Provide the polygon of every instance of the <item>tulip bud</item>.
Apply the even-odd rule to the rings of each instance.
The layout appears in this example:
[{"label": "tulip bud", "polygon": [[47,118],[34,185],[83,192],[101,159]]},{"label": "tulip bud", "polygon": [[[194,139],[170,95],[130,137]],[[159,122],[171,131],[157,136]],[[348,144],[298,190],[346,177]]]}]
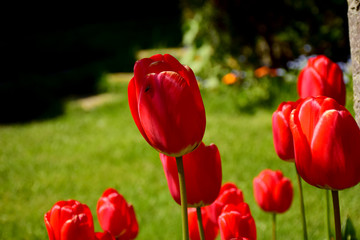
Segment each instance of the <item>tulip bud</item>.
[{"label": "tulip bud", "polygon": [[254,220],[251,214],[249,206],[244,202],[237,205],[226,205],[223,210],[218,220],[220,231],[221,240],[229,240],[233,239],[246,240],[256,240],[257,236],[256,229],[256,225]]},{"label": "tulip bud", "polygon": [[284,177],[281,171],[274,171],[267,169],[261,172],[258,176],[254,178],[253,182],[254,194],[255,199],[257,203],[264,211],[269,212],[278,213],[282,213],[288,210],[291,205],[293,197],[293,188],[291,182],[288,178]]},{"label": "tulip bud", "polygon": [[283,160],[294,162],[294,152],[293,139],[290,127],[290,114],[292,110],[296,108],[298,102],[282,102],[272,116],[273,143],[274,143],[275,150],[278,156]]},{"label": "tulip bud", "polygon": [[136,62],[134,69],[134,76],[129,83],[128,88],[128,99],[130,108],[134,121],[142,135],[148,143],[158,151],[169,156],[179,157],[191,152],[201,143],[204,134],[206,122],[204,105],[201,96],[195,75],[189,67],[181,65],[175,58],[168,54],[162,55],[158,54],[151,57],[142,59]]},{"label": "tulip bud", "polygon": [[135,239],[138,233],[139,229],[138,223],[136,218],[134,209],[132,205],[128,204],[122,195],[118,193],[115,189],[109,188],[103,194],[98,201],[97,206],[97,214],[100,225],[103,230],[110,233],[113,236],[118,239],[125,240],[130,240]]},{"label": "tulip bud", "polygon": [[333,98],[340,104],[345,106],[346,98],[346,89],[345,84],[343,79],[343,75],[342,71],[338,65],[325,56],[321,55],[309,59],[307,65],[300,73],[298,77],[298,91],[300,98],[304,98],[312,96],[325,96]]},{"label": "tulip bud", "polygon": [[[183,161],[185,176],[187,203],[190,207],[199,207],[211,204],[216,198],[220,190],[222,178],[221,159],[217,146],[214,144],[207,146],[202,142],[197,149],[190,153],[183,156]],[[160,158],[162,163],[170,192],[175,201],[180,205],[180,194],[178,172],[175,157],[170,157],[160,153]]]},{"label": "tulip bud", "polygon": [[237,187],[234,183],[225,183],[221,188],[218,196],[214,202],[214,203],[210,205],[205,207],[211,220],[215,223],[219,222],[218,221],[218,218],[222,211],[225,206],[229,204],[237,205],[243,202],[244,202],[244,197],[242,191],[239,189]]},{"label": "tulip bud", "polygon": [[75,200],[69,200],[67,201],[59,201],[45,214],[44,219],[49,238],[51,240],[93,240],[95,237],[92,215],[90,209],[86,205],[79,202]]}]

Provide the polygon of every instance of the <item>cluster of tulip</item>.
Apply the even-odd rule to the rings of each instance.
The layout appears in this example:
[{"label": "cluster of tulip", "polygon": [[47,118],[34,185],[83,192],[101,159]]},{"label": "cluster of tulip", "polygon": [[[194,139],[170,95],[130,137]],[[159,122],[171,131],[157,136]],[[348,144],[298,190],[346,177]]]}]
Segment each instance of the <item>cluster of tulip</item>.
[{"label": "cluster of tulip", "polygon": [[190,68],[181,64],[171,55],[157,55],[137,61],[134,68],[134,76],[131,80],[128,87],[128,96],[130,109],[136,125],[147,142],[159,152],[170,192],[174,200],[181,205],[182,213],[183,239],[215,239],[219,231],[222,239],[256,239],[256,226],[248,205],[244,201],[242,192],[234,184],[230,183],[221,186],[222,179],[221,160],[219,150],[215,144],[205,145],[202,140],[205,131],[206,119],[204,106],[195,75]]},{"label": "cluster of tulip", "polygon": [[360,182],[360,130],[353,117],[345,107],[346,91],[342,72],[338,65],[325,56],[320,55],[309,59],[307,65],[300,73],[298,77],[298,91],[300,98],[297,102],[282,102],[274,113],[272,119],[274,143],[275,149],[279,157],[285,161],[294,162],[297,170],[300,190],[301,206],[303,218],[304,239],[307,239],[306,223],[301,186],[301,178],[311,185],[332,191],[334,210],[335,227],[336,239],[341,239],[340,214],[338,195],[338,190],[349,188],[354,186]]},{"label": "cluster of tulip", "polygon": [[108,188],[103,194],[97,202],[97,214],[100,225],[104,232],[95,232],[92,214],[88,206],[75,200],[59,201],[45,214],[44,219],[49,238],[51,240],[131,240],[136,238],[139,228],[134,209],[132,205],[127,203],[124,197],[115,190],[116,189]]},{"label": "cluster of tulip", "polygon": [[[204,106],[197,81],[192,70],[168,54],[158,55],[136,61],[134,68],[134,76],[130,81],[128,87],[128,99],[131,113],[135,123],[145,140],[159,152],[171,196],[181,206],[182,218],[183,239],[202,240],[213,240],[220,234],[221,240],[236,239],[256,240],[257,235],[255,221],[240,189],[233,183],[222,184],[221,154],[215,144],[205,145],[203,141],[206,119]],[[274,113],[272,119],[274,143],[276,152],[281,159],[291,162],[295,162],[300,188],[301,208],[303,213],[304,239],[307,239],[306,226],[301,185],[301,178],[310,184],[318,187],[332,190],[334,206],[338,206],[337,191],[354,186],[360,182],[360,130],[352,116],[345,107],[345,87],[340,68],[323,55],[310,60],[299,76],[298,87],[300,98],[297,102],[283,102]],[[74,200],[58,202],[44,217],[50,240],[88,239],[117,240],[135,239],[139,230],[133,207],[125,202],[123,197],[112,189],[108,189],[98,201],[97,210],[98,218],[104,233],[94,233],[91,213],[88,207]],[[264,211],[273,213],[274,224],[276,214],[286,212],[292,203],[293,189],[291,182],[279,171],[265,169],[253,181],[255,200]],[[342,238],[336,227],[337,240]],[[339,216],[335,216],[337,226],[339,226]],[[273,239],[277,229],[273,227]],[[335,215],[339,215],[339,211],[335,209]]]}]

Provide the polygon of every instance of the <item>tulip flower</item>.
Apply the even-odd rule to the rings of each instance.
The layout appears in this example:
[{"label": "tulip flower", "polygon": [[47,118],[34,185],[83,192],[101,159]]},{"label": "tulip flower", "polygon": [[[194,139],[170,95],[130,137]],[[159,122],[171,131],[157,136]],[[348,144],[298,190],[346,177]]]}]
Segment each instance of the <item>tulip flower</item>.
[{"label": "tulip flower", "polygon": [[343,74],[342,71],[338,65],[325,56],[321,55],[309,59],[306,67],[302,69],[298,77],[298,91],[300,98],[305,98],[311,96],[325,96],[333,98],[337,101],[342,105],[345,105],[346,97],[346,90],[343,78]]},{"label": "tulip flower", "polygon": [[253,182],[254,192],[254,196],[257,203],[264,211],[269,212],[278,213],[282,213],[288,210],[291,205],[293,197],[293,190],[291,182],[288,178],[284,177],[281,171],[273,171],[269,169],[264,169],[258,176],[254,178]]},{"label": "tulip flower", "polygon": [[92,215],[90,209],[86,205],[79,202],[75,200],[70,200],[66,201],[59,201],[45,214],[44,219],[49,238],[51,240],[91,240],[95,238],[94,228]]},{"label": "tulip flower", "polygon": [[[205,209],[206,208],[201,208],[201,212],[202,218],[201,216],[204,233],[204,238],[207,240],[213,240],[217,237],[218,231],[218,227],[217,223],[213,223],[210,219]],[[197,209],[193,208],[188,208],[189,231],[190,239],[193,240],[198,240],[202,239],[200,237],[198,224]]]},{"label": "tulip flower", "polygon": [[98,201],[97,206],[97,214],[100,225],[103,230],[110,233],[114,237],[119,240],[128,240],[135,239],[138,233],[139,229],[138,223],[136,218],[134,209],[132,205],[128,204],[122,195],[118,193],[115,189],[109,188],[103,194]]},{"label": "tulip flower", "polygon": [[[293,138],[290,126],[290,116],[291,112],[295,109],[299,102],[290,102],[282,102],[272,116],[273,143],[274,143],[275,150],[280,159],[284,160],[288,162],[295,162],[294,151]],[[303,230],[304,240],[308,240],[307,233],[306,220],[304,203],[302,187],[301,178],[296,170],[299,190],[300,204],[300,208],[302,219]]]},{"label": "tulip flower", "polygon": [[310,97],[303,100],[292,113],[290,118],[290,122],[294,140],[295,154],[295,161],[298,172],[305,181],[314,186],[321,188],[332,190],[335,224],[337,239],[341,239],[340,215],[338,191],[344,189],[354,186],[360,182],[360,163],[359,159],[360,153],[360,130],[354,119],[348,110],[331,98],[325,97]]},{"label": "tulip flower", "polygon": [[275,240],[276,238],[276,214],[283,213],[288,210],[291,205],[293,197],[293,188],[291,182],[288,178],[284,177],[281,171],[275,171],[268,169],[264,169],[258,176],[254,178],[253,182],[254,194],[255,200],[262,210],[272,213],[273,218],[272,219],[273,224],[272,235],[272,239]]},{"label": "tulip flower", "polygon": [[288,101],[290,102],[282,102],[272,116],[272,121],[273,139],[275,150],[278,156],[283,160],[287,161],[294,162],[294,154],[293,139],[290,127],[290,114],[292,110],[296,108],[298,102],[294,102]]},{"label": "tulip flower", "polygon": [[158,54],[151,57],[142,59],[136,62],[134,69],[134,76],[131,80],[128,86],[128,99],[131,113],[138,128],[145,140],[153,147],[160,152],[169,156],[180,157],[194,150],[201,142],[204,134],[206,122],[204,106],[196,79],[194,73],[190,68],[179,63],[175,58],[168,54],[162,55]]},{"label": "tulip flower", "polygon": [[331,98],[323,97],[309,97],[301,102],[291,115],[290,122],[294,139],[295,155],[295,161],[298,172],[305,181],[314,186],[332,190],[340,190],[351,187],[360,182],[360,163],[359,159],[360,153],[360,131],[358,126],[348,110]]},{"label": "tulip flower", "polygon": [[95,233],[95,239],[98,240],[117,240],[108,232],[99,232]]},{"label": "tulip flower", "polygon": [[[183,156],[183,163],[184,167],[187,201],[188,206],[193,207],[199,207],[211,204],[218,196],[221,186],[222,177],[221,160],[219,150],[215,144],[211,144],[207,146],[202,142],[197,149],[190,153]],[[180,194],[179,181],[176,162],[175,158],[160,153],[160,157],[164,170],[170,192],[174,200],[180,205]]]},{"label": "tulip flower", "polygon": [[237,205],[243,202],[244,202],[244,197],[242,191],[239,189],[237,187],[234,183],[226,183],[221,187],[220,192],[214,203],[206,207],[206,211],[208,212],[209,217],[214,223],[218,223],[218,218],[220,215],[224,207],[229,204]]},{"label": "tulip flower", "polygon": [[257,236],[256,229],[256,225],[254,220],[251,214],[248,204],[243,202],[236,205],[230,204],[225,206],[222,211],[221,215],[219,216],[218,221],[220,232],[221,240],[229,240],[233,239],[242,240],[256,240]]}]

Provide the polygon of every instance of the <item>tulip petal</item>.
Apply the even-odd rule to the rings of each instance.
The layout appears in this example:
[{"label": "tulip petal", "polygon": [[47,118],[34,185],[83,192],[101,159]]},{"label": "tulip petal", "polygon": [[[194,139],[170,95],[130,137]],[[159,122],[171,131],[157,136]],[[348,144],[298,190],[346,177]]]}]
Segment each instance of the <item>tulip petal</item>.
[{"label": "tulip petal", "polygon": [[275,150],[277,154],[281,159],[286,160],[290,160],[294,159],[294,155],[293,138],[288,121],[282,112],[274,112],[272,118],[273,140]]},{"label": "tulip petal", "polygon": [[358,130],[356,123],[349,114],[339,112],[335,110],[327,110],[322,116],[314,132],[314,136],[311,145],[312,150],[314,171],[319,175],[317,185],[327,188],[339,190],[353,186],[353,176],[358,176],[359,167],[358,158],[360,154],[359,147],[360,145],[359,134],[354,134],[354,131]]},{"label": "tulip petal", "polygon": [[92,225],[88,225],[87,222],[88,222],[87,218],[85,214],[79,214],[81,215],[77,215],[65,222],[62,228],[60,238],[58,239],[65,240],[91,240],[95,239],[94,227]]},{"label": "tulip petal", "polygon": [[[174,72],[163,72],[159,74],[151,74],[147,75],[147,86],[140,94],[138,103],[139,113],[139,117],[142,125],[151,145],[159,151],[171,156],[181,156],[197,147],[200,143],[204,133],[205,123],[203,123],[205,119],[205,112],[193,107],[195,100],[188,87],[185,80],[178,74]],[[188,144],[190,141],[191,145],[184,146],[184,143]]]},{"label": "tulip petal", "polygon": [[300,73],[298,79],[299,77],[298,86],[298,90],[300,98],[307,98],[305,97],[324,95],[324,88],[322,78],[320,74],[313,68],[304,68]]},{"label": "tulip petal", "polygon": [[275,187],[273,194],[274,201],[277,205],[276,210],[277,213],[282,213],[288,210],[291,205],[293,198],[293,188],[291,183],[288,178],[283,178]]}]

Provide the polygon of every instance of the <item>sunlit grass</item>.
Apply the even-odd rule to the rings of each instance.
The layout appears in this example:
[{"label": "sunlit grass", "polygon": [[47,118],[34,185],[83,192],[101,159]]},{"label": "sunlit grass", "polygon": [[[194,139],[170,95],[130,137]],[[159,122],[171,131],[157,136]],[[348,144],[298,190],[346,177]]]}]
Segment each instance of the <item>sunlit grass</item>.
[{"label": "sunlit grass", "polygon": [[[78,101],[70,101],[65,115],[51,120],[18,125],[0,126],[0,239],[47,239],[43,216],[57,200],[74,199],[87,204],[92,211],[97,232],[101,230],[97,222],[96,211],[96,202],[106,188],[111,187],[116,188],[130,202],[134,205],[140,227],[139,239],[181,239],[180,209],[170,196],[158,153],[147,144],[137,129],[130,114],[127,101],[127,82],[116,82],[110,89],[117,97],[99,106],[86,110],[82,109]],[[254,113],[244,113],[238,110],[231,95],[237,93],[227,94],[231,87],[226,87],[219,90],[207,90],[202,93],[207,115],[207,125],[204,140],[205,144],[216,143],[222,156],[223,182],[232,181],[244,192],[245,200],[249,204],[257,225],[258,239],[271,239],[271,216],[261,211],[254,201],[252,189],[252,179],[264,168],[279,169],[292,180],[295,190],[294,201],[289,211],[278,216],[278,239],[301,239],[301,225],[294,165],[279,160],[274,151],[272,140],[271,116],[276,107],[266,109],[258,108]],[[304,184],[305,203],[308,223],[309,239],[325,239],[324,191]],[[360,233],[360,219],[358,198],[360,194],[360,186],[340,192],[341,210],[343,220],[350,215],[359,235]],[[280,97],[275,102],[281,101]]]}]

